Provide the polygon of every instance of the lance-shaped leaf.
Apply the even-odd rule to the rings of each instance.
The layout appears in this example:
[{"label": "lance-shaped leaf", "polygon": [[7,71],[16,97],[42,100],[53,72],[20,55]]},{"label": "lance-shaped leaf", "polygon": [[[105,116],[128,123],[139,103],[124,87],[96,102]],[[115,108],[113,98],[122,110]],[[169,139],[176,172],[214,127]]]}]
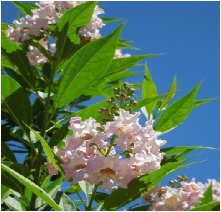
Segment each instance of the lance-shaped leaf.
[{"label": "lance-shaped leaf", "polygon": [[6,199],[5,197],[4,203],[13,211],[23,211],[25,210],[24,206],[23,208],[21,202],[10,196],[9,195]]},{"label": "lance-shaped leaf", "polygon": [[58,143],[64,139],[68,132],[69,131],[68,127],[69,123],[66,123],[66,124],[56,131],[52,137],[48,145],[52,148],[52,147],[57,145]]},{"label": "lance-shaped leaf", "polygon": [[34,130],[30,128],[29,128],[35,135],[39,140],[40,141],[45,153],[48,158],[48,159],[57,171],[58,170],[63,176],[64,174],[63,168],[59,165],[59,162],[56,156],[51,149],[48,144],[40,134]]},{"label": "lance-shaped leaf", "polygon": [[91,1],[80,5],[74,8],[69,10],[62,16],[58,22],[57,26],[58,28],[58,36],[56,44],[56,56],[58,60],[59,61],[67,56],[72,52],[73,52],[73,48],[76,48],[76,46],[72,44],[78,44],[80,39],[78,35],[77,34],[77,29],[78,27],[82,27],[88,24],[91,19],[94,9],[97,3],[95,2],[91,2]]},{"label": "lance-shaped leaf", "polygon": [[29,130],[28,129],[24,124],[30,125],[32,121],[32,109],[29,98],[28,97],[21,86],[13,79],[11,77],[2,75],[1,87],[2,93],[2,101],[4,109],[7,110],[8,113],[14,121],[17,124],[28,134]]},{"label": "lance-shaped leaf", "polygon": [[134,110],[134,111],[139,109],[143,107],[148,104],[150,104],[157,101],[157,100],[161,99],[164,95],[158,95],[160,96],[150,97],[152,98],[147,98],[140,100],[138,100],[136,105],[131,108]]},{"label": "lance-shaped leaf", "polygon": [[210,184],[204,193],[202,199],[201,197],[200,202],[190,211],[213,211],[213,207],[218,205],[217,202],[213,202],[213,197],[212,184]]},{"label": "lance-shaped leaf", "polygon": [[3,170],[7,172],[13,177],[16,179],[26,187],[34,193],[41,198],[55,210],[60,211],[61,211],[61,209],[49,195],[42,189],[37,185],[32,182],[31,181],[20,174],[7,166],[3,164],[1,164],[2,171]]},{"label": "lance-shaped leaf", "polygon": [[[24,194],[24,188],[25,188],[23,184],[18,181],[19,180],[15,178],[6,172],[2,172],[1,179],[1,183],[6,186],[14,190],[15,191],[19,192],[20,194]],[[25,177],[28,177],[30,174],[30,169],[26,166],[22,164],[10,164],[8,163],[4,165],[10,166],[10,168],[20,174]]]},{"label": "lance-shaped leaf", "polygon": [[191,111],[193,107],[195,102],[195,98],[201,83],[198,83],[191,92],[177,101],[175,102],[166,109],[161,115],[156,123],[156,124],[154,127],[155,130],[161,132],[165,132],[175,127],[181,123],[187,118]]},{"label": "lance-shaped leaf", "polygon": [[170,88],[167,94],[165,99],[163,101],[160,107],[160,109],[162,109],[171,101],[174,96],[176,92],[176,76],[175,76],[172,83]]},{"label": "lance-shaped leaf", "polygon": [[120,71],[124,71],[130,68],[136,64],[137,64],[137,62],[143,59],[152,57],[157,56],[159,55],[157,54],[149,54],[145,55],[140,55],[124,58],[118,58],[111,61],[110,65],[105,73],[101,73],[103,74],[99,77],[101,79],[109,75],[120,72]]},{"label": "lance-shaped leaf", "polygon": [[195,99],[194,106],[192,107],[197,107],[203,104],[216,100],[216,98],[212,98],[208,99],[196,100]]},{"label": "lance-shaped leaf", "polygon": [[24,50],[8,38],[7,37],[4,32],[1,32],[2,55],[7,59],[7,61],[11,63],[13,67],[16,67],[16,71],[24,78],[27,84],[31,87],[32,83],[33,85],[33,80],[34,76],[33,75],[32,68],[28,59],[24,51]]},{"label": "lance-shaped leaf", "polygon": [[24,14],[26,15],[27,14],[31,15],[33,14],[32,11],[33,9],[37,9],[38,7],[37,5],[33,4],[24,3],[24,2],[13,1],[12,3]]},{"label": "lance-shaped leaf", "polygon": [[62,210],[63,211],[76,211],[76,207],[69,197],[63,192],[62,191],[58,191],[56,194],[56,195],[54,199],[55,201],[59,206]]},{"label": "lance-shaped leaf", "polygon": [[62,75],[59,81],[59,85],[58,92],[54,100],[55,102],[55,107],[58,108],[62,107],[68,104],[75,99],[84,93],[91,85],[95,83],[95,82],[102,73],[105,72],[108,66],[114,55],[117,41],[119,37],[121,31],[124,25],[119,26],[113,33],[103,38],[95,40],[88,44],[82,48],[74,55],[69,60],[63,67]]},{"label": "lance-shaped leaf", "polygon": [[[143,78],[142,89],[142,99],[153,97],[157,96],[157,89],[155,84],[149,72],[147,64],[145,64],[144,79]],[[149,117],[151,113],[152,113],[157,103],[157,101],[155,101],[150,103],[146,105],[145,106],[146,109]]]},{"label": "lance-shaped leaf", "polygon": [[16,163],[17,162],[15,156],[13,152],[8,146],[5,142],[1,142],[1,154],[6,157],[6,158],[12,162]]}]

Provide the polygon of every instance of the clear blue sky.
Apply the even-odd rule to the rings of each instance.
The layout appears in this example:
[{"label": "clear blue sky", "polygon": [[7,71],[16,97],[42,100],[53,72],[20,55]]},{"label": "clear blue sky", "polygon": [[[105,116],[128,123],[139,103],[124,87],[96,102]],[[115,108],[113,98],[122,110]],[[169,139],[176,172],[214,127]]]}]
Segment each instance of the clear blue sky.
[{"label": "clear blue sky", "polygon": [[[151,2],[147,1],[139,2],[113,2],[103,1],[99,4],[103,6],[105,13],[105,17],[110,17],[123,18],[121,22],[107,24],[102,30],[103,35],[112,32],[123,20],[127,22],[122,34],[122,39],[128,39],[133,41],[132,45],[141,49],[136,51],[132,50],[126,50],[123,52],[137,55],[151,53],[165,53],[165,55],[141,61],[143,65],[146,61],[150,71],[160,94],[167,91],[174,76],[176,74],[178,83],[177,87],[178,91],[175,100],[185,95],[199,82],[204,80],[196,99],[217,98],[217,100],[194,109],[188,119],[181,125],[172,131],[162,136],[161,139],[167,140],[167,146],[199,145],[220,148],[220,47],[220,4],[218,1],[214,2]],[[219,182],[220,172],[220,154],[219,150],[205,150],[201,151],[195,151],[193,155],[202,154],[193,160],[197,161],[208,160],[175,173],[165,180],[166,185],[169,179],[173,179],[178,174],[185,174],[190,178],[195,177],[197,181],[207,182],[207,178],[216,178]],[[17,9],[9,2],[1,2],[2,10],[2,22],[6,23],[10,23],[17,18]],[[141,73],[129,81],[134,82],[141,82],[143,78],[143,74]],[[143,72],[143,66],[137,66],[131,70]],[[146,120],[142,117],[142,124]]]}]

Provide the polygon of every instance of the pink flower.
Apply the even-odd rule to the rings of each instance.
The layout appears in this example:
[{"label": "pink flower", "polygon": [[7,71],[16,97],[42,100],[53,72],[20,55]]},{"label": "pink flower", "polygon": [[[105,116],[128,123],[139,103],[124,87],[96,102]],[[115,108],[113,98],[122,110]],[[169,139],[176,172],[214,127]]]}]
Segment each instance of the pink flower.
[{"label": "pink flower", "polygon": [[102,20],[102,19],[98,17],[98,15],[103,14],[104,14],[104,10],[102,9],[97,5],[96,6],[90,22],[85,26],[80,28],[78,31],[79,36],[88,37],[92,39],[101,37],[99,30],[105,25]]},{"label": "pink flower", "polygon": [[35,47],[31,46],[29,46],[28,49],[29,51],[27,52],[27,56],[31,65],[36,66],[46,63],[48,61],[46,57]]},{"label": "pink flower", "polygon": [[58,174],[58,172],[50,162],[49,161],[45,163],[48,169],[50,177],[51,176]]},{"label": "pink flower", "polygon": [[108,136],[114,135],[114,134],[118,136],[118,138],[116,142],[116,144],[122,148],[122,150],[127,150],[135,140],[134,134],[135,135],[137,131],[141,129],[141,127],[138,122],[139,121],[138,119],[140,115],[140,113],[138,112],[131,114],[129,112],[122,109],[120,109],[119,114],[119,116],[115,116],[113,122],[107,122],[105,126],[105,129]]},{"label": "pink flower", "polygon": [[[194,178],[189,182],[181,182],[179,187],[177,188],[172,188],[167,186],[163,187],[157,187],[153,189],[149,192],[143,197],[143,201],[146,202],[146,201],[150,202],[150,207],[147,209],[150,211],[185,211],[190,210],[196,206],[200,201],[200,200],[203,196],[204,193],[210,184],[203,184],[200,182],[196,183]],[[212,190],[213,188],[214,193],[218,194],[217,192],[218,186],[219,188],[219,183],[214,180],[209,180],[208,179],[208,183],[213,181],[212,186],[213,184]],[[212,200],[214,201],[218,200],[219,202],[219,195],[218,196],[214,195],[217,196]],[[215,198],[218,197],[217,199]]]},{"label": "pink flower", "polygon": [[88,164],[87,162],[86,172],[88,175],[89,176],[85,179],[91,184],[96,184],[102,182],[102,184],[100,187],[101,189],[106,190],[110,190],[114,188],[115,183],[117,180],[117,174],[114,170],[115,163],[119,160],[119,156],[118,155],[114,156],[110,156],[104,157],[97,155],[95,155],[95,157],[89,159]]}]

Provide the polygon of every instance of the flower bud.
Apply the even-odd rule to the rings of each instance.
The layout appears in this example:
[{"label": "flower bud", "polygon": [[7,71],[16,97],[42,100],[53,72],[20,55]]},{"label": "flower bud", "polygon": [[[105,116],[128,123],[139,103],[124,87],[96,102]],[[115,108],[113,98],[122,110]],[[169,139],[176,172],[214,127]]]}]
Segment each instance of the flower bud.
[{"label": "flower bud", "polygon": [[115,106],[114,105],[111,109],[111,114],[116,114],[114,113],[118,111],[118,108]]},{"label": "flower bud", "polygon": [[101,113],[101,114],[105,115],[109,115],[109,110],[107,108],[103,108],[103,106],[100,111]]},{"label": "flower bud", "polygon": [[127,96],[123,93],[119,95],[119,99],[121,103],[125,101],[126,97]]}]

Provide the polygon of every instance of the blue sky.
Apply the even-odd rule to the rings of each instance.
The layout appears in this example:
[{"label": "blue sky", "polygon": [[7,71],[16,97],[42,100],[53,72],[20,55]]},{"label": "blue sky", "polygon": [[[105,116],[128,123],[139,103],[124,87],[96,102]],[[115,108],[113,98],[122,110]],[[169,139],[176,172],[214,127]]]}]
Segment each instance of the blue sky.
[{"label": "blue sky", "polygon": [[[126,21],[126,25],[120,38],[134,41],[130,44],[142,50],[124,50],[124,53],[128,53],[135,55],[154,53],[165,53],[164,55],[141,61],[142,65],[147,62],[151,74],[157,86],[158,93],[163,93],[167,91],[174,76],[177,76],[177,92],[175,100],[185,95],[199,82],[204,80],[196,99],[217,98],[217,100],[194,109],[188,118],[182,124],[172,131],[162,136],[161,139],[167,140],[167,146],[199,146],[208,146],[220,149],[220,52],[220,4],[218,1],[214,2],[158,2],[140,1],[122,2],[115,1],[113,2],[103,1],[99,4],[103,6],[105,13],[105,17],[110,17],[123,18],[119,22],[107,24],[101,31],[103,35],[112,32],[121,22]],[[220,172],[220,154],[219,150],[204,150],[200,151],[195,151],[192,155],[196,155],[200,154],[194,161],[205,161],[171,175],[164,181],[166,185],[168,180],[174,178],[178,174],[185,174],[190,178],[195,177],[197,181],[207,182],[207,178],[216,178],[219,182]],[[10,23],[17,18],[17,9],[9,2],[1,2],[2,10],[1,19],[3,23]],[[138,66],[131,69],[141,73],[129,81],[133,82],[142,82],[143,78],[143,66]],[[145,121],[143,116],[142,125]]]}]

